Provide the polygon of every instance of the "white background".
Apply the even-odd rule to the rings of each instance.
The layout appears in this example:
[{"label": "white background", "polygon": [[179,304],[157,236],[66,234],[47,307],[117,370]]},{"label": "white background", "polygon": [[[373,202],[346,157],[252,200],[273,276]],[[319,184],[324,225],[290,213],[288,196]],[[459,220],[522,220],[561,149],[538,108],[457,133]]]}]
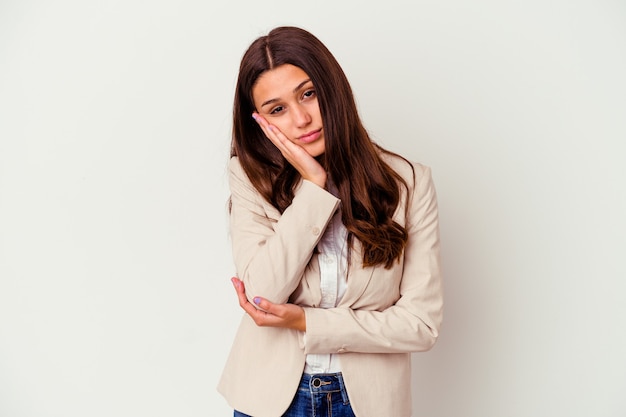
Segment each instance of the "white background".
[{"label": "white background", "polygon": [[227,189],[225,170],[229,149],[232,100],[238,63],[249,42],[278,24],[298,25],[315,33],[337,57],[351,81],[365,125],[380,144],[432,167],[439,194],[446,291],[445,322],[440,340],[431,352],[413,355],[415,417],[617,417],[626,415],[626,168],[626,3],[620,0],[432,1],[222,1],[56,1],[0,0],[0,417],[109,417],[229,416],[232,410],[214,390],[240,316],[229,279],[233,271],[226,222]]}]

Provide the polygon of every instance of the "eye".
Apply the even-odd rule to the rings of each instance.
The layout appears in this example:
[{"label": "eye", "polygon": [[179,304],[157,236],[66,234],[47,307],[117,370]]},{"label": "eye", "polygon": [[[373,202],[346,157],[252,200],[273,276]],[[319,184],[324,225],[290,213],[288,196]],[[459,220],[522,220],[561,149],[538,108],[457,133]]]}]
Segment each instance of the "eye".
[{"label": "eye", "polygon": [[303,94],[303,99],[314,97],[316,95],[316,91],[313,89],[309,89],[311,90],[306,90]]},{"label": "eye", "polygon": [[270,114],[277,114],[283,111],[284,109],[284,107],[282,106],[277,106],[273,108],[272,108],[270,112]]}]

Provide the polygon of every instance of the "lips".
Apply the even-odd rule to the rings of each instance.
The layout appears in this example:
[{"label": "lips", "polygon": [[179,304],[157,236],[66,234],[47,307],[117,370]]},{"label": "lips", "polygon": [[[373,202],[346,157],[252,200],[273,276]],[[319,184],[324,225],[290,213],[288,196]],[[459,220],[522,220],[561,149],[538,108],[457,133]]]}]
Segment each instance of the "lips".
[{"label": "lips", "polygon": [[317,129],[319,130],[312,131],[305,134],[297,138],[302,142],[306,144],[306,143],[310,143],[318,139],[321,135],[321,130],[323,129]]}]

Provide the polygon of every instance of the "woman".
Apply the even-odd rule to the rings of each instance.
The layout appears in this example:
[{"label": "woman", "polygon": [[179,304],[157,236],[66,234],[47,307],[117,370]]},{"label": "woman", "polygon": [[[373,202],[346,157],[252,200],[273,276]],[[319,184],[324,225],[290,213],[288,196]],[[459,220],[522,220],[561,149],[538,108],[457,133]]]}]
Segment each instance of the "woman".
[{"label": "woman", "polygon": [[232,150],[230,164],[230,226],[234,259],[238,276],[232,280],[244,314],[218,388],[235,410],[235,416],[273,417],[284,416],[317,416],[400,417],[411,415],[410,352],[427,351],[436,341],[442,318],[442,287],[440,267],[437,200],[429,168],[413,163],[372,143],[359,118],[351,89],[339,64],[325,46],[309,32],[293,27],[279,27],[253,42],[242,58],[235,94]]}]

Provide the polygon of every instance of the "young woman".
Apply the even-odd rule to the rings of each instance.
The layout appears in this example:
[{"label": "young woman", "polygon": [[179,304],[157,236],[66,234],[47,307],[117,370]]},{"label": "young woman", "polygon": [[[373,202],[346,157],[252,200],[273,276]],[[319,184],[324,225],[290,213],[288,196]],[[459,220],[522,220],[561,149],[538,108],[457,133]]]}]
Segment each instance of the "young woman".
[{"label": "young woman", "polygon": [[410,353],[429,350],[436,341],[442,318],[442,287],[440,267],[437,200],[429,168],[409,161],[374,144],[360,121],[350,85],[335,58],[315,36],[297,27],[278,27],[252,43],[241,61],[234,102],[232,152],[230,163],[230,226],[234,261],[238,277],[232,279],[241,306],[245,312],[218,387],[238,416],[270,417],[309,416],[407,417],[411,416]]}]

